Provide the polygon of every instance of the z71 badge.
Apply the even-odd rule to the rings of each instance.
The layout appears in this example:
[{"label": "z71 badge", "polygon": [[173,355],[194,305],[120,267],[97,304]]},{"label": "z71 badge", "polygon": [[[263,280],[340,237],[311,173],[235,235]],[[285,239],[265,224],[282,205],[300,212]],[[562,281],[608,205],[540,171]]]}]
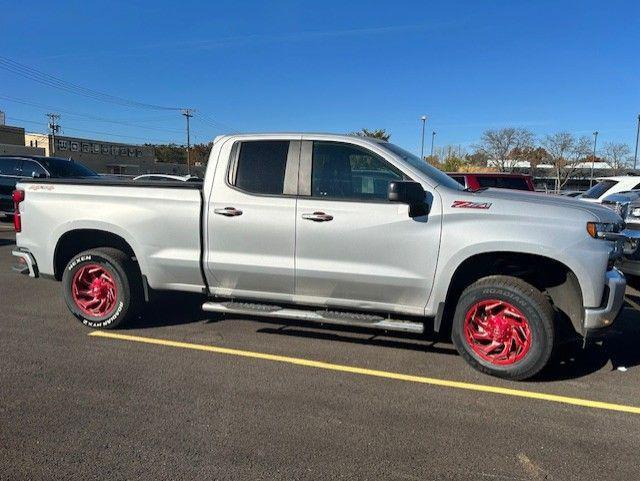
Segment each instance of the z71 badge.
[{"label": "z71 badge", "polygon": [[483,203],[474,202],[468,201],[463,201],[457,200],[459,201],[454,201],[451,207],[454,208],[458,208],[481,209],[489,209],[492,204],[487,202]]}]

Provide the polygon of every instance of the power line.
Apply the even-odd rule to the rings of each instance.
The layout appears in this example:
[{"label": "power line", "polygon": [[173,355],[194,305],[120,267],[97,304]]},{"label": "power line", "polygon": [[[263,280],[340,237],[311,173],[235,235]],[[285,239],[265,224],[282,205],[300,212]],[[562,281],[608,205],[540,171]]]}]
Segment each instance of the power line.
[{"label": "power line", "polygon": [[182,130],[176,129],[152,127],[137,124],[132,122],[116,120],[92,115],[73,112],[68,110],[55,107],[49,105],[45,105],[21,99],[0,95],[0,98],[7,101],[29,106],[57,111],[65,114],[102,122],[135,127],[138,128],[153,131],[175,133],[182,133]]},{"label": "power line", "polygon": [[239,130],[234,127],[227,124],[221,122],[206,114],[202,112],[198,112],[195,118],[199,119],[213,127],[217,130],[226,131],[230,133],[239,133]]},{"label": "power line", "polygon": [[[175,144],[176,142],[164,139],[149,139],[151,138],[133,136],[121,134],[116,134],[109,132],[98,131],[65,127],[64,130],[74,131],[83,133],[87,133],[103,135],[114,137],[127,138],[141,140],[145,142],[151,142],[163,144]],[[7,120],[15,121],[39,125],[44,127],[48,124],[42,121],[31,120],[18,118],[14,117],[7,117]]]},{"label": "power line", "polygon": [[94,90],[69,82],[63,80],[57,77],[19,63],[5,57],[0,56],[0,67],[13,73],[33,81],[77,95],[83,96],[90,99],[107,103],[116,104],[121,106],[139,108],[150,110],[181,111],[181,107],[170,107],[136,101]]}]

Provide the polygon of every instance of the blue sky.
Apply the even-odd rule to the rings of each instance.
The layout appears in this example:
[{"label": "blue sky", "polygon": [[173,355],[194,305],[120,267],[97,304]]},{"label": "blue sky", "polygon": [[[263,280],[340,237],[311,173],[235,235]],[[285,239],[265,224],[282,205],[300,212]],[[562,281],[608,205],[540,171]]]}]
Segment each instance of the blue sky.
[{"label": "blue sky", "polygon": [[[420,115],[428,115],[427,133],[437,130],[436,144],[473,145],[484,129],[508,126],[528,127],[540,136],[560,129],[587,135],[599,129],[601,141],[635,142],[635,120],[640,110],[640,1],[530,1],[366,2],[216,1],[119,1],[20,2],[19,15],[0,16],[0,55],[76,84],[136,101],[169,106],[194,107],[201,116],[192,120],[195,141],[206,141],[230,128],[241,131],[275,131],[290,130],[347,132],[363,128],[387,128],[395,142],[414,151],[420,147]],[[96,101],[37,83],[0,68],[0,109],[6,112],[10,122],[36,131],[45,129],[45,112],[55,108],[62,113],[61,123],[65,134],[142,143],[146,140],[183,142],[184,119],[176,112],[129,108]],[[16,1],[0,0],[0,11],[16,11]]]}]

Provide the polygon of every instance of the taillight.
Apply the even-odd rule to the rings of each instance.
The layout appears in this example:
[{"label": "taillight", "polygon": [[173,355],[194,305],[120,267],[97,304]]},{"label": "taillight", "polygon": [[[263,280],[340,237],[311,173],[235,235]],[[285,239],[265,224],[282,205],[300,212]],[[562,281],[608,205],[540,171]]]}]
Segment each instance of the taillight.
[{"label": "taillight", "polygon": [[14,216],[13,216],[15,232],[21,232],[21,217],[19,209],[19,205],[25,198],[25,192],[22,190],[14,190],[12,194],[12,198],[14,203]]}]

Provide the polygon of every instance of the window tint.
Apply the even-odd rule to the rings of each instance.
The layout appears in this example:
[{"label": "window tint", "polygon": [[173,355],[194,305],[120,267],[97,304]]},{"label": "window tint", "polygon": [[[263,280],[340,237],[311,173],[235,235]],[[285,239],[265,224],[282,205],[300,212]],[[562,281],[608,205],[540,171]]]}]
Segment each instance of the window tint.
[{"label": "window tint", "polygon": [[508,189],[521,190],[529,190],[529,187],[525,179],[521,178],[513,177],[490,177],[478,176],[477,179],[479,185],[484,188],[491,187]]},{"label": "window tint", "polygon": [[0,175],[19,176],[21,167],[22,159],[6,158],[0,158]]},{"label": "window tint", "polygon": [[22,166],[22,173],[21,175],[25,177],[42,178],[46,177],[46,172],[38,163],[28,160],[24,160]]},{"label": "window tint", "polygon": [[604,180],[599,182],[592,187],[583,194],[581,198],[588,198],[595,199],[600,197],[608,191],[619,182],[612,180]]},{"label": "window tint", "polygon": [[284,181],[289,143],[288,141],[255,141],[251,142],[242,142],[237,164],[234,185],[239,188],[251,192],[261,194],[283,194]]},{"label": "window tint", "polygon": [[313,143],[312,172],[312,180],[311,189],[313,197],[318,197],[375,200],[387,200],[388,182],[404,179],[403,174],[385,161],[371,152],[355,146],[332,142],[318,142]]},{"label": "window tint", "polygon": [[79,163],[69,159],[50,157],[41,157],[39,160],[51,174],[54,177],[68,178],[79,177],[93,177],[98,175],[97,173]]}]

